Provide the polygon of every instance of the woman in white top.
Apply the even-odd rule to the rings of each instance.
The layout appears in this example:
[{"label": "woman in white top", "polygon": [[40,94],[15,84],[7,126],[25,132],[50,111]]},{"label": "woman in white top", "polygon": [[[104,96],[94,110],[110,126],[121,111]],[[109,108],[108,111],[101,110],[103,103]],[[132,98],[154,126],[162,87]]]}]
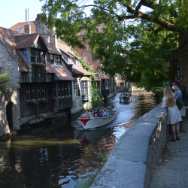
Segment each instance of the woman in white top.
[{"label": "woman in white top", "polygon": [[167,123],[171,125],[171,129],[173,137],[172,141],[180,140],[180,136],[179,131],[178,122],[182,121],[181,115],[179,110],[176,104],[176,100],[175,96],[172,91],[171,87],[167,86],[164,90],[164,94],[162,103],[162,107],[167,107],[168,111],[168,119]]}]

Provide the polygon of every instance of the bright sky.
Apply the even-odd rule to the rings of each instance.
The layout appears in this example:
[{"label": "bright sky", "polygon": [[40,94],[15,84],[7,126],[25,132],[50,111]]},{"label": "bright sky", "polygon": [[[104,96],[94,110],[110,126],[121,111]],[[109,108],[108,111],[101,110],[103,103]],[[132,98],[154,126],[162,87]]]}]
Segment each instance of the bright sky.
[{"label": "bright sky", "polygon": [[8,28],[15,24],[19,22],[24,22],[25,20],[25,9],[28,9],[29,7],[29,21],[34,21],[38,13],[42,13],[41,8],[45,1],[40,2],[39,0],[0,0],[0,27],[3,27]]}]

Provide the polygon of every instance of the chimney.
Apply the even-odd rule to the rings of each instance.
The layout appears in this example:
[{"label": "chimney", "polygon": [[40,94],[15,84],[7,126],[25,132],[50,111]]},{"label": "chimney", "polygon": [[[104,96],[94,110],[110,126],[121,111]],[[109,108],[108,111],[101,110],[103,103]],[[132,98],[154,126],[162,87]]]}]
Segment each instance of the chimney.
[{"label": "chimney", "polygon": [[31,27],[28,23],[24,25],[24,33],[29,34],[31,34]]},{"label": "chimney", "polygon": [[31,34],[31,26],[29,24],[29,9],[25,9],[25,20],[26,24],[24,26],[24,33],[29,34]]}]

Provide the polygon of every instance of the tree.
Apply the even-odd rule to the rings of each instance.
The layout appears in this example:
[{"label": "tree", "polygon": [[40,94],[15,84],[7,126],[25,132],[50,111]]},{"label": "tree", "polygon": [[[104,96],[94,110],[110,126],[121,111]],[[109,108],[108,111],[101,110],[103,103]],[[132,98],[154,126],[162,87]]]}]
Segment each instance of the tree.
[{"label": "tree", "polygon": [[[162,85],[163,83],[168,81],[170,76],[169,67],[169,59],[178,58],[184,54],[185,47],[188,42],[188,0],[95,0],[89,4],[82,0],[46,0],[43,9],[44,13],[43,20],[50,27],[55,26],[58,37],[63,35],[67,42],[73,46],[77,45],[83,47],[82,41],[86,40],[89,44],[95,55],[102,63],[101,69],[112,75],[120,74],[126,79],[137,84],[139,86],[144,87],[149,90],[151,90]],[[86,9],[90,8],[91,15],[86,14]]]}]

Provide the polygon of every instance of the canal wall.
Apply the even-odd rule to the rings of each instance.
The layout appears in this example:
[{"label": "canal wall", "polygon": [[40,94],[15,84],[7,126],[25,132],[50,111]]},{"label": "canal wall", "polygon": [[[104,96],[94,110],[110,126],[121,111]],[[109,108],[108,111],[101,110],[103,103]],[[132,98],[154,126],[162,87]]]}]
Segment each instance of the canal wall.
[{"label": "canal wall", "polygon": [[113,149],[109,156],[107,161],[101,171],[97,176],[91,188],[119,188],[123,187],[132,188],[148,188],[151,180],[152,171],[164,148],[166,144],[169,133],[169,129],[166,122],[167,118],[166,108],[161,108],[161,105],[159,105],[144,115],[136,121],[132,127],[128,129],[120,139]]}]

